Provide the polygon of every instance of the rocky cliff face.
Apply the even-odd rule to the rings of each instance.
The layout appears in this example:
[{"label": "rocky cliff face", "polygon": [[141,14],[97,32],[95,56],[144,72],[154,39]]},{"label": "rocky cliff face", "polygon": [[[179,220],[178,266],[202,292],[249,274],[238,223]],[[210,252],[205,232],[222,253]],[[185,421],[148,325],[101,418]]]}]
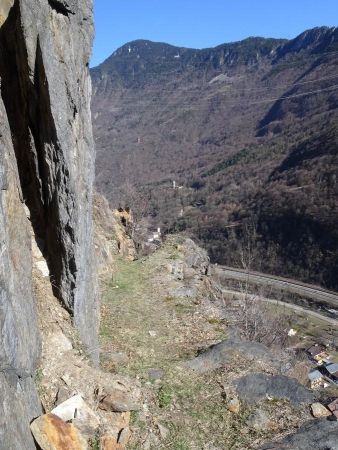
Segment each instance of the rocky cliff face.
[{"label": "rocky cliff face", "polygon": [[35,449],[29,430],[29,421],[40,413],[40,408],[33,381],[40,350],[40,342],[32,284],[31,265],[31,238],[28,219],[32,224],[37,242],[47,262],[54,293],[72,316],[79,333],[93,359],[97,359],[97,301],[92,253],[92,185],[94,170],[94,155],[89,104],[91,87],[87,69],[93,33],[92,0],[3,0],[0,7],[0,68],[1,88],[0,113],[0,359],[0,449]]}]

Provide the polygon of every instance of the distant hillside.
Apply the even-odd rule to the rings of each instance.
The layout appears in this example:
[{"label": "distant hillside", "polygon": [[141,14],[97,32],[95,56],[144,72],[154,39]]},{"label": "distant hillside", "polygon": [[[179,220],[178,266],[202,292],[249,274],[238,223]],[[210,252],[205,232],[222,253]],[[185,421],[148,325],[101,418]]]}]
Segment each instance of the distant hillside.
[{"label": "distant hillside", "polygon": [[[92,104],[97,153],[97,187],[114,204],[132,198],[153,224],[164,227],[167,231],[186,231],[204,244],[213,260],[231,265],[250,265],[257,269],[294,277],[338,289],[338,182],[338,29],[322,27],[307,31],[292,40],[253,38],[204,50],[187,49],[148,41],[135,41],[123,46],[103,63],[91,71],[94,95]],[[174,190],[171,185],[173,180],[183,188]]]}]

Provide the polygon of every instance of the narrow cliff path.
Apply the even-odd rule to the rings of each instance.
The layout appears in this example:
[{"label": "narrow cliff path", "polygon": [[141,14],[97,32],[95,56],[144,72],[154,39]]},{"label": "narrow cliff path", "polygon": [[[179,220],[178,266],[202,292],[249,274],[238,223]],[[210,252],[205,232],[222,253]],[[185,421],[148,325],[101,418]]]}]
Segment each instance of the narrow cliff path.
[{"label": "narrow cliff path", "polygon": [[[225,407],[221,389],[216,377],[210,379],[188,373],[178,363],[195,355],[197,351],[222,339],[225,335],[226,327],[210,304],[204,306],[194,297],[181,296],[185,293],[189,295],[189,289],[182,280],[178,280],[169,273],[168,266],[179,259],[180,255],[174,245],[168,243],[165,247],[144,260],[130,262],[120,259],[117,264],[118,268],[114,279],[107,283],[105,291],[101,332],[102,364],[106,370],[114,370],[140,379],[143,385],[144,399],[143,410],[133,413],[133,436],[128,448],[133,449],[182,449],[223,448],[224,436],[226,436],[231,449],[235,441],[238,429],[243,419],[242,415],[233,419]],[[203,447],[212,443],[213,447]],[[176,291],[178,296],[173,295]]]},{"label": "narrow cliff path", "polygon": [[118,270],[115,278],[108,285],[105,293],[104,318],[101,331],[103,350],[113,347],[118,351],[127,354],[129,358],[129,362],[123,370],[132,375],[140,375],[147,372],[148,368],[160,367],[165,369],[174,363],[193,355],[199,348],[215,342],[224,336],[225,327],[210,317],[210,324],[200,310],[199,305],[194,302],[195,298],[176,298],[170,294],[179,283],[168,278],[163,262],[163,252],[144,261],[127,262],[121,259],[118,263]]},{"label": "narrow cliff path", "polygon": [[[264,432],[252,430],[246,424],[247,417],[253,411],[250,407],[243,409],[237,414],[232,413],[226,408],[227,383],[233,374],[244,373],[247,369],[241,361],[234,361],[234,367],[228,367],[203,375],[198,375],[182,367],[181,363],[196,355],[199,351],[223,339],[227,333],[227,322],[212,301],[207,300],[209,287],[197,279],[183,280],[173,274],[171,268],[178,265],[182,258],[179,245],[170,240],[158,251],[149,257],[132,262],[121,259],[117,261],[117,270],[113,279],[106,283],[103,295],[104,299],[101,328],[101,364],[105,370],[121,373],[138,379],[142,382],[143,406],[141,410],[132,414],[132,438],[127,449],[214,450],[255,448],[269,435]],[[290,414],[285,405],[279,405],[279,413],[281,422]]]}]

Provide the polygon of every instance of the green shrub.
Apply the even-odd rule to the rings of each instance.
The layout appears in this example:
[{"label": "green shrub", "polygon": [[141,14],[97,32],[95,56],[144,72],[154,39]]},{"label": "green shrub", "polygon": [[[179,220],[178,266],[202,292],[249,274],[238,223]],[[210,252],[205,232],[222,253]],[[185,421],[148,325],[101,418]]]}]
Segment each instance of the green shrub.
[{"label": "green shrub", "polygon": [[158,399],[160,409],[161,408],[165,408],[171,405],[173,398],[173,391],[171,387],[167,385],[160,388]]}]

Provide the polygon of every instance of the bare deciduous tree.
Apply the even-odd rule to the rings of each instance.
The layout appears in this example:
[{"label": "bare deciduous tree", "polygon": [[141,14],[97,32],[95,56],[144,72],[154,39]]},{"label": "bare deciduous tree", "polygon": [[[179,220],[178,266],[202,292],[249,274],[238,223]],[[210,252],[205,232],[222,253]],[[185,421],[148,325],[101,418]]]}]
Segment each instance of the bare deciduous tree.
[{"label": "bare deciduous tree", "polygon": [[252,269],[254,263],[258,256],[258,247],[257,243],[258,241],[257,223],[257,219],[253,216],[244,221],[243,230],[239,244],[239,253],[241,266],[248,272]]},{"label": "bare deciduous tree", "polygon": [[277,305],[273,310],[270,305],[264,304],[264,299],[268,297],[266,290],[261,288],[258,292],[257,287],[253,286],[250,281],[250,271],[259,256],[258,242],[257,221],[255,217],[251,217],[244,222],[243,231],[239,245],[239,252],[241,265],[246,272],[246,277],[245,282],[241,284],[242,299],[241,302],[240,316],[238,321],[244,335],[247,339],[263,343],[269,346],[277,344],[281,345],[285,344],[287,337],[287,332],[290,319],[288,315],[280,311]]},{"label": "bare deciduous tree", "polygon": [[264,304],[262,298],[258,295],[251,295],[247,292],[244,292],[239,316],[238,323],[246,339],[263,343],[268,346],[277,345],[283,346],[286,342],[288,338],[287,332],[290,325],[290,316],[283,311],[281,311],[277,305],[274,309],[269,305]]},{"label": "bare deciduous tree", "polygon": [[119,201],[120,205],[124,208],[128,207],[132,212],[133,219],[132,230],[132,238],[140,227],[142,223],[149,213],[149,200],[148,196],[144,194],[133,184],[128,180],[120,187],[119,197]]}]

